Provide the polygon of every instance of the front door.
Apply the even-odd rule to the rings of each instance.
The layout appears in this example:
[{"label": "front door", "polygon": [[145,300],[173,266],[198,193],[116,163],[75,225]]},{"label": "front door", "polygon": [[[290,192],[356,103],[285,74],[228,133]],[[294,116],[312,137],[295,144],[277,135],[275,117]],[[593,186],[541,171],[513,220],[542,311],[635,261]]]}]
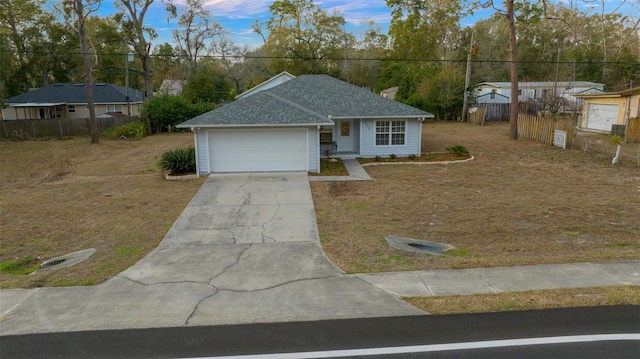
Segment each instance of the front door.
[{"label": "front door", "polygon": [[350,120],[338,120],[337,139],[337,152],[354,152],[354,142],[353,125]]}]

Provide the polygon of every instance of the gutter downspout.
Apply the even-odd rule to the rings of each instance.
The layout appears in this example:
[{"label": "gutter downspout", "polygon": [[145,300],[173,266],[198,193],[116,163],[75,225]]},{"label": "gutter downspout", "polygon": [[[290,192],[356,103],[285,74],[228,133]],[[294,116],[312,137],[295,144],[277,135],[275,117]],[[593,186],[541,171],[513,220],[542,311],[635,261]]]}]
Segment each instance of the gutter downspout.
[{"label": "gutter downspout", "polygon": [[422,155],[421,147],[422,141],[422,130],[423,122],[424,122],[426,118],[423,117],[418,120],[420,125],[419,137],[418,148],[419,152],[415,155],[420,156]]},{"label": "gutter downspout", "polygon": [[320,156],[321,158],[320,151],[321,153],[320,140],[320,130],[321,126],[319,125],[317,125],[317,146],[318,150],[316,156],[317,157],[318,169],[316,173],[320,173],[321,169],[320,167],[321,165]]}]

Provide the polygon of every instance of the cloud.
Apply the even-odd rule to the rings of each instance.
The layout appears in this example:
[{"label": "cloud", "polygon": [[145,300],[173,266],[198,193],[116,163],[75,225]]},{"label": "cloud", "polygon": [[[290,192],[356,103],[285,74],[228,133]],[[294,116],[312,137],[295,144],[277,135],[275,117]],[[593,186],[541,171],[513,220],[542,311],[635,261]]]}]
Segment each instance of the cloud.
[{"label": "cloud", "polygon": [[204,3],[205,7],[210,11],[214,17],[219,17],[236,18],[240,19],[245,18],[252,18],[261,15],[268,14],[268,8],[273,2],[273,0],[237,0],[233,1],[225,0],[206,0]]}]

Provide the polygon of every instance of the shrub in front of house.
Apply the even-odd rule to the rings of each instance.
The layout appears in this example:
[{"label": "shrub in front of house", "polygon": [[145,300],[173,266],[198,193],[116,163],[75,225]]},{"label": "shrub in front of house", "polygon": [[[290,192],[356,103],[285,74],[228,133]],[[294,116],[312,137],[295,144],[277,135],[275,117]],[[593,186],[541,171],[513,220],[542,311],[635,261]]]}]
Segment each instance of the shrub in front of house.
[{"label": "shrub in front of house", "polygon": [[163,153],[157,165],[164,170],[168,171],[172,174],[179,174],[192,173],[196,171],[195,150],[193,146],[188,146],[166,151],[168,152]]},{"label": "shrub in front of house", "polygon": [[446,146],[446,151],[449,153],[455,154],[459,156],[464,156],[469,155],[469,151],[463,146],[459,145],[453,145],[455,146],[447,147]]},{"label": "shrub in front of house", "polygon": [[101,136],[108,139],[133,139],[131,138],[139,139],[145,137],[147,134],[145,126],[142,122],[136,121],[137,122],[132,122],[121,125],[111,127],[104,131]]}]

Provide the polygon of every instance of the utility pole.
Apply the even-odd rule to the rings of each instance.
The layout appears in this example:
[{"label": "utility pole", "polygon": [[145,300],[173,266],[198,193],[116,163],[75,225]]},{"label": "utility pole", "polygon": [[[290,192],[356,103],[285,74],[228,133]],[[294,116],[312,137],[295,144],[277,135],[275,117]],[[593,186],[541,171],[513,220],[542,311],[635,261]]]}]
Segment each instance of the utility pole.
[{"label": "utility pole", "polygon": [[125,81],[126,103],[127,113],[127,119],[130,120],[130,106],[129,85],[129,62],[133,60],[133,54],[130,53],[128,49],[128,44],[127,46],[127,50],[125,56],[125,66],[126,70]]},{"label": "utility pole", "polygon": [[464,122],[466,121],[467,114],[468,96],[470,84],[471,66],[471,57],[473,52],[478,50],[474,50],[475,46],[475,33],[473,31],[470,44],[467,58],[465,83],[464,94],[462,114],[461,121]]}]

